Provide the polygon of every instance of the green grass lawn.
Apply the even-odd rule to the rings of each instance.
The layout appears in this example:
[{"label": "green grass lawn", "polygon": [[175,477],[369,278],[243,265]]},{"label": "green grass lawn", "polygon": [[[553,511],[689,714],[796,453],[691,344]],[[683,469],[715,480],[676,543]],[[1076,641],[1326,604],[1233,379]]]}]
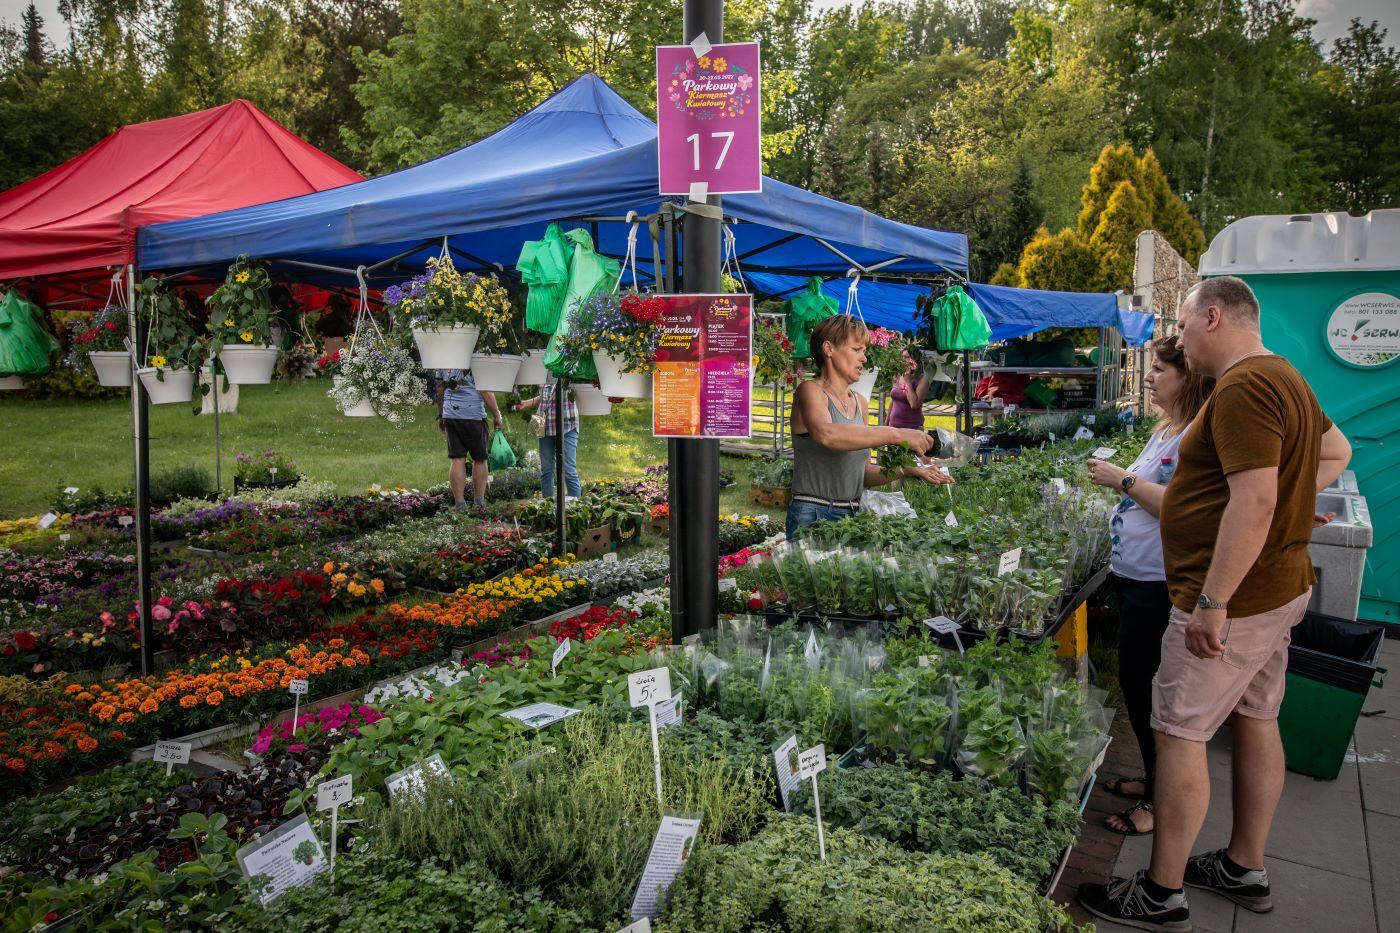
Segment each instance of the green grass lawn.
[{"label": "green grass lawn", "polygon": [[[344,418],[325,394],[330,384],[325,380],[241,387],[238,414],[221,416],[223,489],[231,491],[234,456],[240,451],[278,450],[295,459],[307,477],[333,481],[342,492],[361,491],[373,483],[422,488],[447,480],[446,442],[436,427],[432,406],[425,403],[416,421],[398,428],[381,419]],[[95,401],[23,401],[10,398],[0,403],[0,519],[44,513],[51,495],[63,486],[125,488],[133,485],[130,404],[125,398]],[[645,465],[666,461],[666,443],[651,436],[649,403],[631,402],[614,406],[612,416],[582,418],[578,467],[583,481],[637,476]],[[195,464],[215,472],[214,417],[193,415],[188,405],[150,406],[151,471]],[[735,470],[739,482],[721,496],[722,511],[769,511],[748,502],[747,462],[744,458],[725,456],[723,466]],[[534,448],[536,441],[523,417],[507,414],[505,428],[518,454]]]}]

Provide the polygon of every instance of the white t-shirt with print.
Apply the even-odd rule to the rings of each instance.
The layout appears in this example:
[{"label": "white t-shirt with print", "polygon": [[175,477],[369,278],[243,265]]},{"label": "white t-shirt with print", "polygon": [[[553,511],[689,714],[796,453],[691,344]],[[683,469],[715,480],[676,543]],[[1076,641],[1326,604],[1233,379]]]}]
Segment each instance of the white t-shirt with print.
[{"label": "white t-shirt with print", "polygon": [[[1121,577],[1138,581],[1164,581],[1165,577],[1159,521],[1125,494],[1112,513],[1110,524],[1112,540],[1111,571]],[[1171,458],[1172,467],[1177,463],[1178,450],[1184,431],[1167,436],[1167,430],[1160,430],[1153,433],[1146,447],[1128,470],[1142,481],[1162,484],[1162,458]]]}]

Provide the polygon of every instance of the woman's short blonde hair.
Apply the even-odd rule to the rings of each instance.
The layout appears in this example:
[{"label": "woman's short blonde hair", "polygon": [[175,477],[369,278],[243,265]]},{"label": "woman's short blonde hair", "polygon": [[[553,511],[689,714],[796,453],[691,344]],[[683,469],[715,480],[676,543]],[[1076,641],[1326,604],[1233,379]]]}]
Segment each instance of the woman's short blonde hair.
[{"label": "woman's short blonde hair", "polygon": [[845,314],[837,314],[822,320],[811,333],[810,344],[813,359],[818,370],[825,369],[827,358],[823,350],[824,343],[830,341],[836,348],[851,340],[868,346],[869,332],[864,322],[855,317]]}]

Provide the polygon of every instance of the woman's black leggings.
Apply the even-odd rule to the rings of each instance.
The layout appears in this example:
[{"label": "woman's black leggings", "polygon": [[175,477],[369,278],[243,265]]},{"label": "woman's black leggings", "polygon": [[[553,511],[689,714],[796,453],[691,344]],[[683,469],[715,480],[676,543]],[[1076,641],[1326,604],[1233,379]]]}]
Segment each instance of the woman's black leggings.
[{"label": "woman's black leggings", "polygon": [[1151,801],[1155,768],[1155,739],[1150,723],[1152,700],[1152,682],[1161,662],[1161,642],[1169,623],[1172,606],[1165,581],[1136,581],[1115,575],[1119,610],[1118,628],[1119,680],[1130,722],[1139,744],[1147,778],[1146,800]]}]

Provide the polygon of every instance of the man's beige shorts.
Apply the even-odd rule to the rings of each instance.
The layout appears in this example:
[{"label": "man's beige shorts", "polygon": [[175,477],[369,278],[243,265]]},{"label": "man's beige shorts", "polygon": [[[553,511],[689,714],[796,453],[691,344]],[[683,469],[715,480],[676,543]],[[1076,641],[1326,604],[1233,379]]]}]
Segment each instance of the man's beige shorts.
[{"label": "man's beige shorts", "polygon": [[1227,619],[1222,631],[1224,654],[1216,659],[1199,659],[1187,649],[1185,634],[1190,615],[1174,607],[1162,643],[1161,664],[1153,682],[1152,729],[1190,741],[1208,741],[1232,713],[1263,719],[1277,718],[1285,690],[1285,679],[1292,628],[1302,619],[1309,600],[1311,589],[1282,607],[1254,616]]}]

